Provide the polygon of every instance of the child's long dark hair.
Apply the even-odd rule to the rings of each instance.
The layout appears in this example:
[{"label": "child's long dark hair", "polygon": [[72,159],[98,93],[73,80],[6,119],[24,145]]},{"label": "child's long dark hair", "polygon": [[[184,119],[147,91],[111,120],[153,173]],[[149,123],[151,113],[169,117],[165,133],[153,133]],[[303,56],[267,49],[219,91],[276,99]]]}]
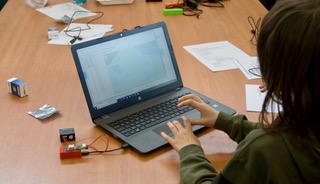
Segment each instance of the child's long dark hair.
[{"label": "child's long dark hair", "polygon": [[[260,115],[260,122],[263,128],[270,132],[286,131],[296,137],[309,139],[314,136],[320,142],[320,39],[320,0],[279,0],[269,12],[264,19],[262,23],[258,40],[257,49],[263,81],[266,83],[268,91],[263,105],[263,109]],[[273,101],[277,101],[282,105],[283,111],[270,119],[266,110],[268,105]]]}]

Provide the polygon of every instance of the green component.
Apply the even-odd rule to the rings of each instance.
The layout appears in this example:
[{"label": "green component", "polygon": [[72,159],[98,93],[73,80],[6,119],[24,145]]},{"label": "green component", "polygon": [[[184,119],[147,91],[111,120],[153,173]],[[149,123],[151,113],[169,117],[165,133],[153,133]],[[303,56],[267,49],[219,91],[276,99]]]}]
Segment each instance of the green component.
[{"label": "green component", "polygon": [[164,9],[163,12],[164,15],[182,15],[183,13],[183,9],[179,8],[174,8],[170,9]]},{"label": "green component", "polygon": [[75,147],[75,151],[76,150],[88,149],[88,146],[85,144],[80,144],[82,145],[78,145]]}]

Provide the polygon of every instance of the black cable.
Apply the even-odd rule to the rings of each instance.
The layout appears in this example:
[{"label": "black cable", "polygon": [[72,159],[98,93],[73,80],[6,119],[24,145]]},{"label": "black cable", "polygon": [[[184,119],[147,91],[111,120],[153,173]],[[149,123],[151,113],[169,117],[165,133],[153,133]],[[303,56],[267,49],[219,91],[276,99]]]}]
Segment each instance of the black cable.
[{"label": "black cable", "polygon": [[203,6],[209,7],[224,8],[225,8],[224,4],[220,2],[222,1],[220,0],[198,0],[198,3]]},{"label": "black cable", "polygon": [[[134,29],[138,29],[143,27],[142,26],[135,26]],[[123,29],[122,32],[128,31],[128,29]]]},{"label": "black cable", "polygon": [[[177,3],[177,5],[171,5],[165,8],[169,9],[176,8],[181,8],[183,12],[183,15],[188,16],[195,16],[199,19],[201,14],[203,13],[203,10],[196,8],[191,8],[184,2],[181,6],[180,4],[180,0],[178,0]],[[196,2],[198,2],[197,0]]]},{"label": "black cable", "polygon": [[198,20],[200,17],[200,16],[203,12],[203,10],[199,9],[184,8],[183,9],[183,15],[188,16],[197,16]]},{"label": "black cable", "polygon": [[[250,42],[254,45],[256,45],[256,42],[259,34],[259,30],[261,19],[262,18],[258,18],[257,22],[254,22],[256,21],[252,18],[254,17],[249,16],[248,19],[248,21],[251,27],[251,32],[253,35],[251,39],[250,38]],[[255,42],[252,41],[255,39]]]},{"label": "black cable", "polygon": [[[94,21],[95,21],[101,18],[104,14],[103,12],[99,11],[95,12],[83,11],[75,11],[71,17],[67,27],[65,31],[64,31],[66,35],[72,38],[73,38],[70,42],[72,45],[78,38],[78,40],[82,40],[82,37],[80,36],[82,31],[89,30],[92,28],[88,25],[91,23]],[[98,17],[91,20],[86,23],[87,28],[76,27],[71,29],[69,29],[70,26],[76,13],[82,13],[80,12],[93,13],[98,13],[101,15],[99,16]],[[78,32],[78,34],[77,36],[73,36],[68,33],[70,32]]]},{"label": "black cable", "polygon": [[88,151],[89,154],[98,153],[105,153],[117,151],[123,149],[123,147],[119,147],[121,148],[118,148],[110,150],[98,151],[100,150],[96,151]]}]

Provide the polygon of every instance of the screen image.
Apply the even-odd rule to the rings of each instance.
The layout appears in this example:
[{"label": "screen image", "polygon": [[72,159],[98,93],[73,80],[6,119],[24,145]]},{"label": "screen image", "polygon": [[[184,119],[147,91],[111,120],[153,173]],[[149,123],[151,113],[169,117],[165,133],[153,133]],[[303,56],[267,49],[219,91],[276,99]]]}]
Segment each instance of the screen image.
[{"label": "screen image", "polygon": [[140,33],[122,37],[77,50],[80,62],[91,100],[95,109],[100,109],[109,105],[117,103],[117,100],[130,95],[139,93],[143,91],[170,83],[177,80],[164,33],[161,27],[156,29],[147,31]]}]

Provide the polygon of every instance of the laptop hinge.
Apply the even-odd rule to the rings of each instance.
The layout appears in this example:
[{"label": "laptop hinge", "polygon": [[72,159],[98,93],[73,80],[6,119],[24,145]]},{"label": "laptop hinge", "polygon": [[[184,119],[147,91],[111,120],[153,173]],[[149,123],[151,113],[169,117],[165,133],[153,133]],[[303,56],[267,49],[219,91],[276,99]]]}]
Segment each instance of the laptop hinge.
[{"label": "laptop hinge", "polygon": [[177,91],[183,89],[180,87],[178,88],[174,89]]},{"label": "laptop hinge", "polygon": [[109,115],[107,114],[100,117],[103,119],[105,119],[109,118]]}]

